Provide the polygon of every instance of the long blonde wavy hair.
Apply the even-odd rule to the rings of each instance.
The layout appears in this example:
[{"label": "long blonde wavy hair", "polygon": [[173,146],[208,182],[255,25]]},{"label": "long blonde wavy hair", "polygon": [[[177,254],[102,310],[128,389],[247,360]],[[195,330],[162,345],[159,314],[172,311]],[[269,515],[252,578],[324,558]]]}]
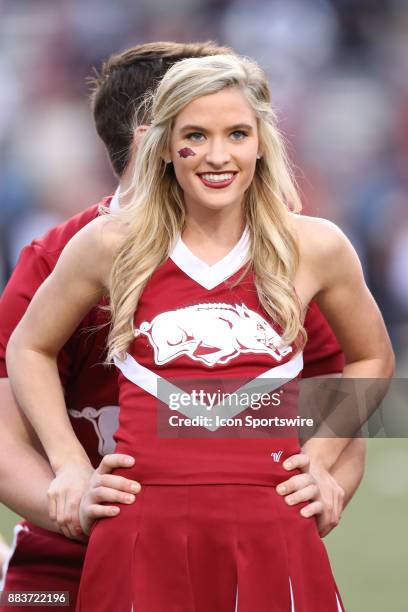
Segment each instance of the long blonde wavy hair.
[{"label": "long blonde wavy hair", "polygon": [[151,109],[151,126],[143,138],[135,163],[131,203],[115,213],[126,227],[126,237],[119,250],[111,272],[110,295],[111,325],[108,341],[108,362],[114,357],[123,358],[134,336],[133,319],[142,290],[153,273],[167,258],[185,223],[185,213],[182,190],[177,182],[172,167],[165,164],[164,157],[169,148],[172,126],[175,118],[185,106],[198,97],[218,92],[227,87],[238,87],[243,91],[256,116],[262,157],[258,160],[253,181],[245,194],[244,209],[250,233],[250,260],[260,301],[264,309],[282,329],[284,342],[302,344],[305,340],[300,303],[294,289],[293,282],[299,259],[297,244],[290,230],[289,211],[298,212],[302,207],[293,178],[282,138],[278,130],[276,117],[271,107],[270,92],[265,74],[254,61],[231,54],[187,59],[178,62],[169,69],[154,93],[146,101],[146,106]]}]

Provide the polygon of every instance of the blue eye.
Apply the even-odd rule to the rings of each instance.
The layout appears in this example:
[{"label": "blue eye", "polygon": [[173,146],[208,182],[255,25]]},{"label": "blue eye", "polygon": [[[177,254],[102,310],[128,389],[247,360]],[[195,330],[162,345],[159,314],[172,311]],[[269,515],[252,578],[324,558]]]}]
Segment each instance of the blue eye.
[{"label": "blue eye", "polygon": [[192,132],[194,133],[187,134],[186,139],[187,139],[194,142],[199,142],[203,140],[204,139],[204,135],[202,133],[198,132]]},{"label": "blue eye", "polygon": [[237,130],[231,133],[231,138],[234,140],[241,140],[245,139],[248,135],[247,133],[241,130]]}]

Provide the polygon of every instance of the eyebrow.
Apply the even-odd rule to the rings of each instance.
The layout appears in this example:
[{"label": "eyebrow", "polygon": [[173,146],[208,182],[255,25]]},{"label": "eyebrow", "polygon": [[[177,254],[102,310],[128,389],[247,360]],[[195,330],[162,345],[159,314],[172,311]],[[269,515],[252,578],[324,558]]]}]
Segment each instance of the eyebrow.
[{"label": "eyebrow", "polygon": [[[180,127],[180,132],[193,131],[204,132],[208,131],[202,126],[189,124],[184,126]],[[253,126],[244,123],[241,123],[230,126],[227,127],[226,131],[234,131],[238,130],[243,129],[250,131],[254,130],[253,129]]]}]

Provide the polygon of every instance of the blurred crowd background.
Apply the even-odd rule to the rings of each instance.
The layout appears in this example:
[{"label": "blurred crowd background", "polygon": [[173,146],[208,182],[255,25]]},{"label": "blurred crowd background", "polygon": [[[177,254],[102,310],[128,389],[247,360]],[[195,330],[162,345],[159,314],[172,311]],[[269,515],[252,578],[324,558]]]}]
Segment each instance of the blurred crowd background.
[{"label": "blurred crowd background", "polygon": [[86,79],[105,57],[138,43],[161,40],[191,41],[211,39],[257,59],[269,75],[274,99],[296,168],[306,212],[331,219],[343,228],[359,252],[368,282],[384,315],[398,355],[398,375],[408,376],[408,174],[405,170],[408,147],[408,3],[404,0],[139,0],[0,0],[0,289],[4,284],[25,244],[51,226],[84,209],[112,191],[116,183],[92,124]]},{"label": "blurred crowd background", "polygon": [[[0,0],[0,290],[4,286],[22,247],[34,237],[99,200],[115,188],[115,180],[92,124],[86,79],[105,57],[135,44],[157,40],[193,41],[210,39],[257,59],[269,75],[274,101],[294,161],[306,212],[331,219],[343,228],[359,252],[368,282],[384,315],[398,358],[398,375],[408,377],[408,173],[405,168],[408,149],[408,0],[112,0]],[[338,581],[348,610],[359,612],[367,610],[401,612],[407,609],[406,574],[408,555],[405,539],[408,481],[406,440],[370,440],[367,474],[357,498],[327,542]],[[15,517],[0,506],[0,526],[8,536]]]}]

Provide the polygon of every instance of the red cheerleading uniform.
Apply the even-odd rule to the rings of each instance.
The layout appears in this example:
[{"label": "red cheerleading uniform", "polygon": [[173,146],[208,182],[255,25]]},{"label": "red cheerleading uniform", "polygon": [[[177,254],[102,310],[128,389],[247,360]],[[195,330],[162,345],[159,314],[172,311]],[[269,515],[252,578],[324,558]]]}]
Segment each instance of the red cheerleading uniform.
[{"label": "red cheerleading uniform", "polygon": [[[108,369],[100,365],[104,359],[106,339],[106,327],[90,334],[88,330],[103,322],[103,312],[96,307],[87,316],[61,351],[59,357],[59,371],[65,390],[65,398],[75,432],[96,467],[104,454],[114,450],[113,433],[117,427],[118,409],[117,375],[114,368]],[[67,610],[74,610],[86,548],[83,544],[72,541],[61,535],[47,531],[27,521],[22,521],[16,528],[11,557],[8,561],[2,589],[12,591],[55,590],[70,591],[70,604]],[[23,250],[18,263],[0,300],[0,377],[7,378],[5,355],[8,339],[24,313],[34,293],[52,271],[65,245],[81,228],[97,217],[100,204],[93,206],[51,230],[43,237],[34,241]],[[311,304],[306,317],[305,326],[308,331],[309,339],[304,351],[304,376],[322,375],[342,371],[343,357],[339,346],[330,328],[316,306]],[[115,202],[108,198],[100,203],[113,206]],[[5,606],[0,606],[0,612],[6,611]]]},{"label": "red cheerleading uniform", "polygon": [[[104,358],[106,339],[105,327],[91,334],[85,332],[102,322],[103,314],[98,308],[94,308],[80,325],[75,333],[63,348],[59,356],[59,371],[65,390],[65,397],[74,429],[95,467],[99,462],[102,455],[114,449],[113,433],[117,427],[118,407],[117,375],[114,368],[106,369],[100,365]],[[22,521],[16,528],[12,554],[7,564],[3,586],[4,590],[61,590],[70,592],[69,610],[74,610],[86,548],[83,544],[72,541],[61,535],[44,530],[27,521]],[[34,293],[52,271],[63,249],[72,236],[98,215],[99,203],[51,230],[43,238],[35,240],[23,250],[15,270],[0,300],[0,377],[7,377],[5,351],[9,337],[24,313]],[[322,375],[342,371],[343,357],[339,346],[330,328],[316,306],[311,304],[304,324],[310,337],[304,351],[304,376]],[[113,206],[108,197],[100,204]]]},{"label": "red cheerleading uniform", "polygon": [[[294,346],[284,346],[278,330],[259,303],[252,273],[245,270],[249,239],[247,230],[229,255],[210,267],[193,255],[180,238],[167,261],[153,273],[140,298],[134,319],[135,337],[124,359],[119,361],[120,423],[116,435],[117,451],[135,456],[135,467],[115,472],[138,480],[143,487],[134,504],[122,509],[117,518],[100,520],[91,533],[76,611],[155,612],[268,612],[272,610],[290,612],[339,612],[343,610],[323,543],[318,534],[315,522],[303,519],[298,506],[290,508],[276,492],[274,487],[288,477],[281,462],[301,449],[294,429],[279,437],[264,428],[248,436],[243,417],[254,411],[249,405],[235,405],[233,413],[238,429],[226,437],[216,419],[190,427],[190,435],[171,432],[180,415],[195,418],[209,413],[209,407],[204,401],[191,412],[191,405],[180,403],[176,414],[172,409],[170,396],[206,389],[221,387],[229,393],[241,394],[258,383],[267,394],[278,389],[286,399],[271,411],[294,416],[296,389],[293,383],[302,371],[303,359]],[[262,415],[271,414],[270,406]]]}]

